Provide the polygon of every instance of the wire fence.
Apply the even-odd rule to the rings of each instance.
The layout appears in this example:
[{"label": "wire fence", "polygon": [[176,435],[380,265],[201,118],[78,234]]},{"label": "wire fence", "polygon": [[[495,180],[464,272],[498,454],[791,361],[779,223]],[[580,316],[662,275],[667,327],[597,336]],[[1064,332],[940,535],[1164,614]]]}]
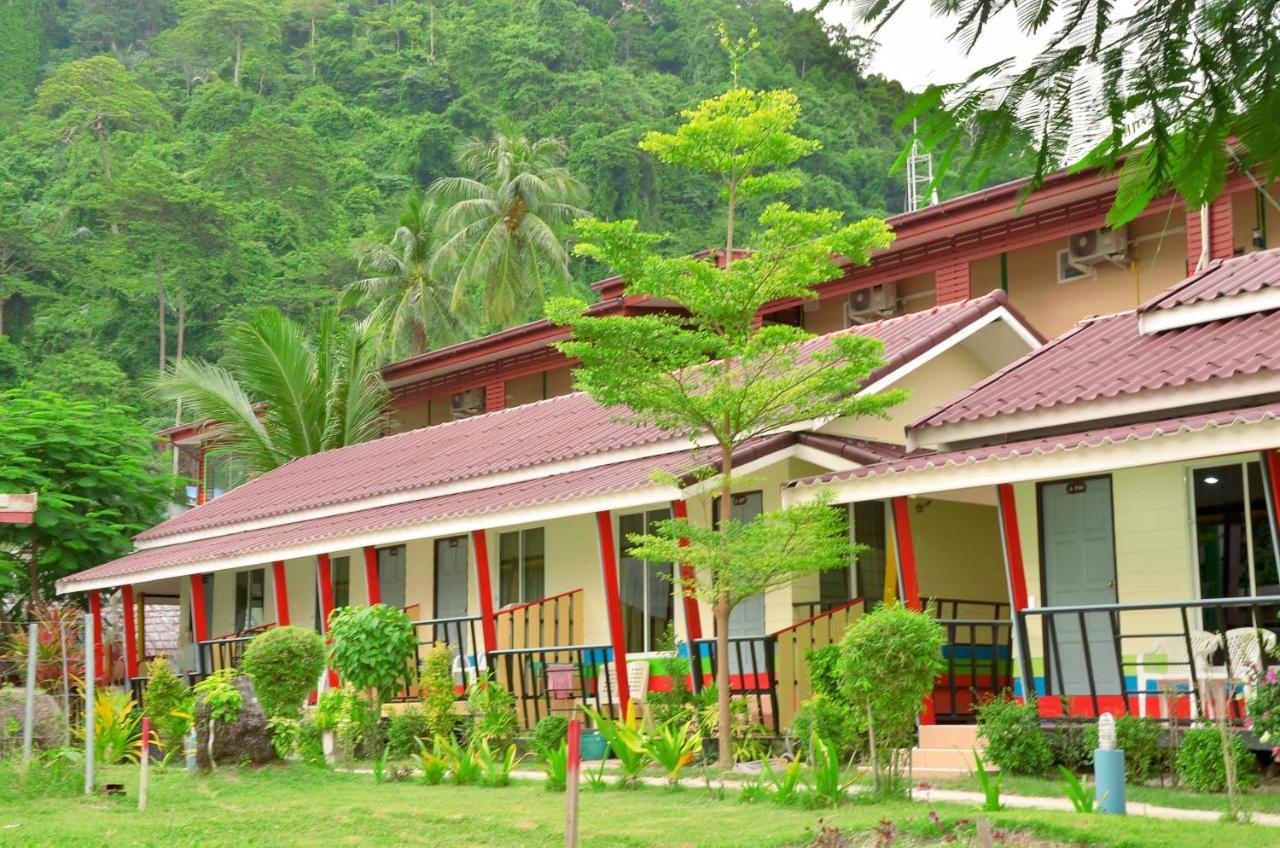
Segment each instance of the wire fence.
[{"label": "wire fence", "polygon": [[34,686],[30,716],[30,736],[33,750],[38,751],[73,744],[83,721],[84,639],[83,611],[72,605],[43,605],[34,611],[35,622],[0,619],[0,758],[21,755],[28,732],[27,681],[31,676]]}]

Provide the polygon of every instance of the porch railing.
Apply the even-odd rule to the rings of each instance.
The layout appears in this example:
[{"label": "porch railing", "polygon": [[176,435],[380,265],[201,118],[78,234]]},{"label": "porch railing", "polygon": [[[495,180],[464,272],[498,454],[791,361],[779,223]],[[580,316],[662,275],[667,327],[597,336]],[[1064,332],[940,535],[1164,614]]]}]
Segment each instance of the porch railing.
[{"label": "porch railing", "polygon": [[202,677],[225,668],[239,666],[246,646],[258,634],[254,634],[231,636],[199,642],[197,646],[197,672]]},{"label": "porch railing", "polygon": [[501,609],[495,613],[495,626],[499,649],[516,649],[545,645],[566,645],[581,644],[584,640],[583,603],[583,589],[577,589],[546,598]]},{"label": "porch railing", "polygon": [[[1146,603],[1086,605],[1031,608],[1014,614],[1020,645],[1032,647],[1021,652],[1021,676],[1037,688],[1042,716],[1050,720],[1063,717],[1094,718],[1103,712],[1159,714],[1168,706],[1168,719],[1185,723],[1207,708],[1199,699],[1203,693],[1226,700],[1232,721],[1245,719],[1243,704],[1253,674],[1262,674],[1268,666],[1268,637],[1258,637],[1258,630],[1276,632],[1280,626],[1269,613],[1280,605],[1280,595]],[[1239,625],[1224,632],[1202,625],[1207,617]],[[1039,636],[1039,649],[1028,641],[1032,632]]]},{"label": "porch railing", "polygon": [[[777,734],[781,732],[778,692],[775,672],[777,640],[774,635],[728,637],[729,686],[732,696],[747,698],[752,719],[770,728]],[[692,667],[695,674],[704,674],[703,685],[713,684],[716,679],[719,660],[715,637],[696,641],[691,652]]]},{"label": "porch railing", "polygon": [[776,642],[774,675],[776,681],[779,727],[788,727],[803,702],[812,696],[812,688],[808,657],[809,652],[837,643],[843,636],[846,629],[864,613],[865,605],[861,599],[855,599],[840,605],[793,604],[793,609],[818,610],[805,618],[772,634]]},{"label": "porch railing", "polygon": [[498,680],[515,698],[519,723],[522,730],[532,729],[542,717],[555,714],[569,717],[580,705],[587,705],[604,715],[616,718],[621,714],[616,680],[612,672],[612,652],[609,645],[572,645],[499,649],[488,654],[488,661],[494,669]]},{"label": "porch railing", "polygon": [[480,622],[480,616],[457,616],[412,621],[417,640],[412,683],[399,693],[396,700],[416,700],[419,695],[417,680],[427,656],[436,644],[445,644],[452,653],[451,671],[457,694],[460,698],[469,686],[487,667],[483,647]]},{"label": "porch railing", "polygon": [[946,645],[944,649],[946,673],[935,685],[933,696],[934,717],[940,722],[968,722],[976,715],[976,707],[984,700],[1006,691],[1012,686],[1011,620],[950,618],[938,618],[937,623],[945,629]]}]

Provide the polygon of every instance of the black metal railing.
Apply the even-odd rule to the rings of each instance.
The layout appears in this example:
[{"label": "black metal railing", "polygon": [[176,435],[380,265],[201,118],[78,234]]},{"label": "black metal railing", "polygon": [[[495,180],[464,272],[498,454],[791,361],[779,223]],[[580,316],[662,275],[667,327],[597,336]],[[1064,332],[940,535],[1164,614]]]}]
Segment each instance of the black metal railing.
[{"label": "black metal railing", "polygon": [[229,667],[238,667],[246,646],[257,634],[233,636],[199,642],[197,646],[197,672],[203,677],[214,671]]},{"label": "black metal railing", "polygon": [[[780,734],[780,727],[776,675],[776,637],[771,635],[728,637],[728,651],[730,692],[733,696],[747,698],[752,719]],[[715,683],[719,661],[715,637],[695,641],[691,651],[691,663],[696,677],[704,671],[704,660],[710,664],[710,677],[704,682]]]},{"label": "black metal railing", "polygon": [[414,683],[406,687],[395,700],[413,700],[418,697],[417,680],[429,652],[438,644],[444,644],[450,649],[452,657],[452,675],[460,697],[487,667],[483,648],[480,616],[461,616],[413,621],[417,644],[412,678]]},{"label": "black metal railing", "polygon": [[1011,646],[1012,620],[941,618],[935,621],[945,629],[946,645],[944,649],[946,672],[940,684],[935,686],[933,699],[936,719],[941,722],[966,722],[975,718],[977,706],[984,700],[998,695],[1012,687],[1012,651]]},{"label": "black metal railing", "polygon": [[580,706],[588,706],[605,716],[616,718],[621,715],[611,647],[606,644],[537,647],[495,650],[489,653],[487,658],[499,681],[515,698],[522,727],[532,729],[542,717],[561,713],[567,717]]},{"label": "black metal railing", "polygon": [[[1225,698],[1230,719],[1237,722],[1245,718],[1239,698],[1252,675],[1265,673],[1269,650],[1256,631],[1279,629],[1271,611],[1280,606],[1280,595],[1186,601],[1066,606],[1031,608],[1014,614],[1020,645],[1027,645],[1031,622],[1037,622],[1042,640],[1038,656],[1045,670],[1042,678],[1035,676],[1032,652],[1021,650],[1021,676],[1041,688],[1042,699],[1064,703],[1064,715],[1093,718],[1104,712],[1130,712],[1138,700],[1172,694],[1175,704],[1166,717],[1177,722],[1193,719],[1198,697]],[[1160,644],[1166,649],[1159,663],[1166,671],[1159,675],[1140,674],[1138,657]],[[1225,632],[1203,626],[1205,620],[1238,624]],[[1220,640],[1206,653],[1201,649],[1205,632]],[[1192,704],[1185,719],[1175,703],[1185,696]],[[1159,690],[1160,683],[1170,683],[1169,689]]]},{"label": "black metal railing", "polygon": [[1006,601],[995,601],[958,598],[932,597],[926,602],[936,619],[974,619],[992,621],[1008,621],[1010,617],[1010,604]]}]

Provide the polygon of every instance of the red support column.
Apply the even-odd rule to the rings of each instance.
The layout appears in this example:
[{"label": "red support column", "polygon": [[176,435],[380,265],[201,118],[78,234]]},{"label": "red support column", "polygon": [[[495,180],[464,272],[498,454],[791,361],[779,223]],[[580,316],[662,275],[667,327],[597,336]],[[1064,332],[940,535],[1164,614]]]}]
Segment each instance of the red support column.
[{"label": "red support column", "polygon": [[207,630],[206,601],[203,582],[201,574],[191,574],[190,578],[191,596],[191,607],[193,622],[193,634],[197,643],[207,641],[209,637]]},{"label": "red support column", "polygon": [[202,505],[206,502],[205,483],[206,464],[205,463],[205,451],[202,445],[199,453],[197,472],[198,476],[197,485],[196,502],[197,506]]},{"label": "red support column", "polygon": [[1034,669],[1027,644],[1026,628],[1021,613],[1027,608],[1029,601],[1014,492],[1012,484],[997,484],[997,506],[1012,613],[1012,640],[1019,659],[1019,668],[1024,698],[1035,691]]},{"label": "red support column", "polygon": [[289,626],[290,620],[287,583],[285,569],[285,562],[276,560],[273,564],[273,590],[277,619],[277,626]]},{"label": "red support column", "polygon": [[138,676],[139,655],[136,634],[136,612],[132,585],[127,584],[121,587],[121,596],[126,674],[130,681]]},{"label": "red support column", "polygon": [[378,554],[375,546],[365,546],[363,550],[368,600],[370,606],[381,603],[380,586],[380,577],[378,567]]},{"label": "red support column", "polygon": [[622,620],[618,573],[617,554],[610,511],[604,510],[596,513],[602,572],[610,634],[617,680],[618,700],[625,715],[629,708],[630,698],[626,656],[626,646]]},{"label": "red support column", "polygon": [[95,680],[100,681],[104,678],[105,665],[100,593],[96,590],[88,592],[89,605],[92,619],[95,659],[94,667]]},{"label": "red support column", "polygon": [[1028,607],[1028,595],[1013,488],[1011,484],[997,484],[999,518],[1001,523],[1002,541],[1005,553],[1007,576],[1013,609],[1020,612]]},{"label": "red support column", "polygon": [[909,503],[907,497],[895,497],[892,501],[894,531],[901,577],[901,591],[904,603],[910,609],[918,611],[923,610],[918,583],[917,569],[911,532],[909,513]]},{"label": "red support column", "polygon": [[497,650],[497,642],[493,592],[491,586],[490,572],[487,548],[487,539],[485,530],[472,531],[472,535],[477,575],[477,582],[482,618],[482,635],[486,653]]},{"label": "red support column", "polygon": [[[328,620],[334,608],[334,598],[330,555],[326,553],[317,554],[317,574],[320,598],[321,632],[327,634],[329,629]],[[328,671],[330,688],[336,688],[339,682],[336,672],[331,667]]]},{"label": "red support column", "polygon": [[[923,609],[920,595],[909,513],[909,500],[905,497],[892,498],[893,528],[901,580],[901,593],[904,604],[908,609],[919,611]],[[930,694],[921,706],[920,725],[932,725],[936,723],[933,698]]]},{"label": "red support column", "polygon": [[[684,589],[682,592],[688,639],[690,644],[690,660],[697,654],[693,649],[693,643],[702,638],[702,633],[700,619],[700,609],[697,599],[689,589]],[[692,585],[695,576],[691,564],[682,561],[679,566],[682,586]],[[672,501],[672,512],[674,517],[678,519],[687,519],[687,503],[683,500]],[[688,540],[682,538],[679,544],[683,547],[688,547]]]}]

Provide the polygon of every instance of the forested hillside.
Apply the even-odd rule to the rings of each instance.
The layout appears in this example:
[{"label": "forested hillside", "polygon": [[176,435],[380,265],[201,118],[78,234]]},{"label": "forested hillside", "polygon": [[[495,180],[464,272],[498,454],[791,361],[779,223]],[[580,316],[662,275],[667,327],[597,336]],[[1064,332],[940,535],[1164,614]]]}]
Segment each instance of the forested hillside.
[{"label": "forested hillside", "polygon": [[[460,173],[455,153],[462,142],[514,126],[527,138],[556,137],[568,147],[562,164],[586,188],[581,206],[596,217],[638,217],[644,227],[671,232],[671,251],[699,249],[717,242],[716,185],[656,165],[636,144],[646,131],[673,127],[679,111],[726,88],[729,70],[716,25],[736,37],[758,27],[759,46],[744,59],[743,83],[759,88],[792,87],[804,107],[801,134],[821,140],[823,150],[799,163],[810,179],[790,199],[801,207],[830,206],[854,214],[900,211],[903,179],[888,172],[904,138],[890,126],[908,98],[897,84],[860,74],[872,46],[792,9],[781,0],[449,0],[6,0],[0,11],[0,387],[31,378],[57,391],[123,400],[159,414],[141,390],[164,363],[178,356],[222,357],[220,324],[254,306],[273,305],[306,323],[357,277],[359,244],[384,240],[411,192]],[[601,271],[575,259],[573,283],[580,288]],[[463,330],[473,334],[504,323],[482,315]]]}]

